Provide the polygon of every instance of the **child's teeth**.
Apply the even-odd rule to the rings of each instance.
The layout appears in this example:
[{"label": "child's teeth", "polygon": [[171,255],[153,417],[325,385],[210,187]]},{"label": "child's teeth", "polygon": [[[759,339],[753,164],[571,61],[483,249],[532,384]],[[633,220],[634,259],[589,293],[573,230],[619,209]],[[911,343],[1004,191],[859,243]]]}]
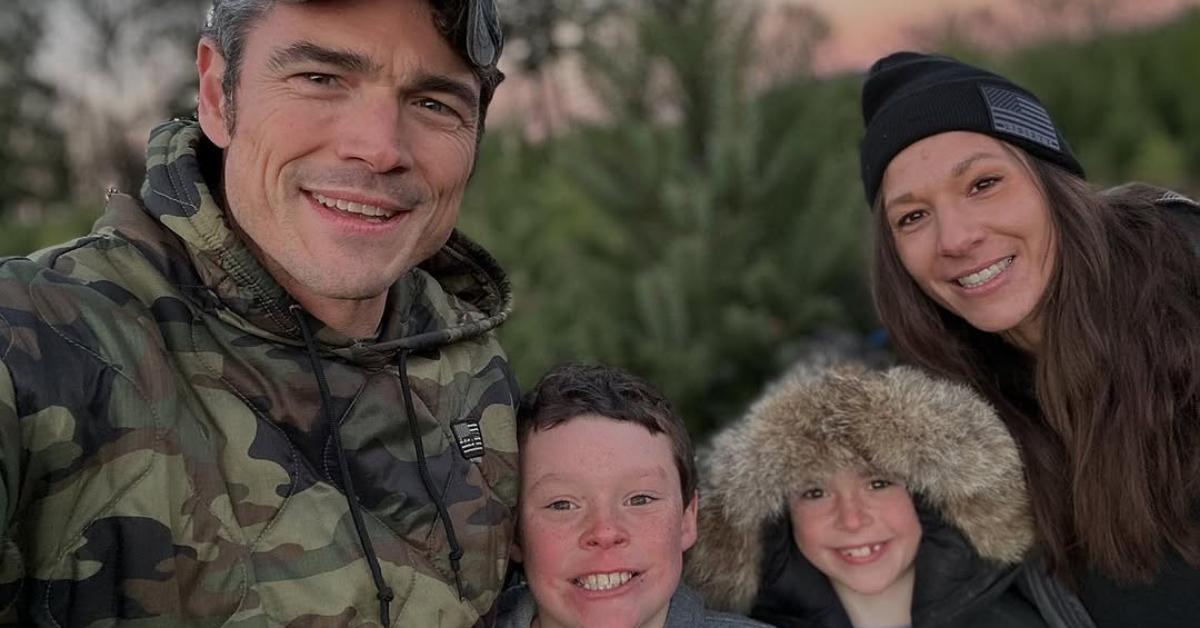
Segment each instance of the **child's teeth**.
[{"label": "child's teeth", "polygon": [[847,549],[842,552],[847,556],[854,558],[864,558],[868,557],[872,554],[878,552],[881,548],[883,544],[876,544],[872,545]]},{"label": "child's teeth", "polygon": [[583,588],[590,591],[597,591],[610,590],[621,586],[629,581],[633,576],[632,572],[624,571],[626,572],[616,572],[604,574],[591,574],[576,580],[577,584]]}]

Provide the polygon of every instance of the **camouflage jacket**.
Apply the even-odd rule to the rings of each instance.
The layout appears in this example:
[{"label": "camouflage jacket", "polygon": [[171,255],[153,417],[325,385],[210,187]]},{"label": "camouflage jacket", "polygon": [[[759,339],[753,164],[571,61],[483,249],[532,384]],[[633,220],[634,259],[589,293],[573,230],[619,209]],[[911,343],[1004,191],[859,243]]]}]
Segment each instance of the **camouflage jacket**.
[{"label": "camouflage jacket", "polygon": [[[377,342],[354,341],[324,326],[298,308],[228,227],[200,171],[210,149],[193,123],[173,122],[156,129],[150,140],[143,203],[115,194],[90,236],[0,265],[0,624],[58,626],[376,626],[382,621],[373,570],[396,597],[388,606],[392,625],[418,627],[486,625],[506,569],[516,494],[515,388],[508,362],[491,333],[510,310],[508,283],[492,258],[457,232],[439,253],[395,284]],[[358,532],[340,470],[348,471],[363,533]],[[451,534],[462,548],[460,583],[452,566]],[[413,433],[419,433],[425,455],[417,456]],[[313,330],[306,344],[300,325]],[[317,375],[328,381],[323,395]]]}]

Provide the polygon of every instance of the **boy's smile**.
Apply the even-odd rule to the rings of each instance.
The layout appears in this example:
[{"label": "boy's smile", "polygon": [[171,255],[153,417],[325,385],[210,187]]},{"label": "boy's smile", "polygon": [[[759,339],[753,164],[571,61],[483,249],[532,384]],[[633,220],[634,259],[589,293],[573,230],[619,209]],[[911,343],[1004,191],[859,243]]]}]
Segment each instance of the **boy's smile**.
[{"label": "boy's smile", "polygon": [[572,580],[574,584],[590,592],[607,592],[619,589],[641,574],[641,572],[631,571],[616,571],[608,573],[594,573],[578,577]]},{"label": "boy's smile", "polygon": [[862,565],[871,563],[878,559],[880,555],[886,548],[888,541],[876,543],[871,543],[855,547],[837,548],[843,559],[852,564]]},{"label": "boy's smile", "polygon": [[794,540],[801,553],[835,585],[863,595],[875,595],[890,590],[911,574],[921,535],[921,528],[911,498],[903,485],[865,474],[855,469],[842,469],[826,481],[802,491],[789,501]]},{"label": "boy's smile", "polygon": [[685,506],[669,438],[636,424],[587,414],[530,434],[521,451],[522,484],[519,523],[520,546],[513,555],[523,562],[530,588],[538,603],[538,623],[541,628],[568,626],[660,627],[664,624],[670,599],[681,580],[682,554],[696,539],[696,500]]}]

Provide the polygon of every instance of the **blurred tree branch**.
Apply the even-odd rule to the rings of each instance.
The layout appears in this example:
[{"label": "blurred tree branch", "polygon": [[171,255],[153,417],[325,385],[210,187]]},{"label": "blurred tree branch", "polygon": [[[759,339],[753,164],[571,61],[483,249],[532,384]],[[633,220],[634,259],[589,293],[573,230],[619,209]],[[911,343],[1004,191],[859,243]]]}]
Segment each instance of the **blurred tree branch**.
[{"label": "blurred tree branch", "polygon": [[43,30],[42,4],[36,0],[6,0],[0,14],[0,219],[29,222],[39,219],[44,207],[67,199],[68,164],[65,159],[65,147],[63,135],[49,115],[58,96],[54,86],[40,79],[32,70],[32,60]]},{"label": "blurred tree branch", "polygon": [[54,47],[42,47],[35,70],[56,87],[59,99],[56,110],[60,126],[70,139],[66,146],[76,178],[72,183],[78,201],[94,200],[101,190],[110,186],[136,192],[142,179],[144,142],[150,128],[166,116],[188,115],[194,107],[194,82],[193,56],[199,27],[210,0],[49,0],[43,4],[46,25],[45,42],[54,42]]}]

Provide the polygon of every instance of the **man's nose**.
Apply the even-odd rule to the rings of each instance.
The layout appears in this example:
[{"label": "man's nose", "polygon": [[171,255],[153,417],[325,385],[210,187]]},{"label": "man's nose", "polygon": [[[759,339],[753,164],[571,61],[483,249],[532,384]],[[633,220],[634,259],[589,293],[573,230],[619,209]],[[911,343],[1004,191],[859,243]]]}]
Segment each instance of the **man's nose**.
[{"label": "man's nose", "polygon": [[372,172],[381,173],[410,169],[412,165],[412,155],[410,143],[410,134],[405,130],[408,122],[402,101],[393,94],[363,94],[357,107],[352,107],[340,126],[338,139],[339,157],[345,160],[360,161],[366,164]]}]

